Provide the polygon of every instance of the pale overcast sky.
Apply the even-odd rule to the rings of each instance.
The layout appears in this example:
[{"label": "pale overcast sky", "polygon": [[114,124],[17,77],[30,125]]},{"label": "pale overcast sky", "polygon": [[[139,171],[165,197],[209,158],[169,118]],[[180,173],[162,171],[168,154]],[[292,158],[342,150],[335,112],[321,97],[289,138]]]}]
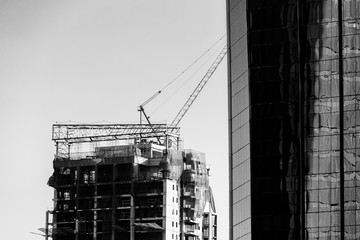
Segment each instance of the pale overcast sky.
[{"label": "pale overcast sky", "polygon": [[[52,173],[52,162],[55,149],[51,137],[52,123],[69,121],[87,123],[106,121],[120,123],[133,123],[138,121],[137,107],[174,78],[226,33],[225,0],[33,0],[0,0],[0,144],[2,163],[0,170],[0,215],[0,239],[38,240],[41,236],[29,234],[44,226],[46,210],[52,207],[53,189],[46,184]],[[181,123],[181,134],[184,139],[185,147],[204,152],[211,169],[211,184],[213,188],[219,218],[218,239],[228,239],[228,194],[227,75],[225,58]],[[185,76],[183,80],[160,96],[145,107],[154,122],[171,122],[207,69]]]}]

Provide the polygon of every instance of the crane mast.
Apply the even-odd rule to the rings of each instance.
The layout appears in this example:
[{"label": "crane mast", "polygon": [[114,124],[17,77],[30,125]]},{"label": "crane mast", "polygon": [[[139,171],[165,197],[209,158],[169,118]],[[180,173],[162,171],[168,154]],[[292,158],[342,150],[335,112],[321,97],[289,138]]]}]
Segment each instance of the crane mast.
[{"label": "crane mast", "polygon": [[186,102],[178,113],[173,121],[172,120],[171,126],[175,127],[178,126],[180,122],[186,113],[197,97],[201,91],[215,71],[223,59],[227,52],[227,46],[225,46],[210,67],[200,82],[190,96]]}]

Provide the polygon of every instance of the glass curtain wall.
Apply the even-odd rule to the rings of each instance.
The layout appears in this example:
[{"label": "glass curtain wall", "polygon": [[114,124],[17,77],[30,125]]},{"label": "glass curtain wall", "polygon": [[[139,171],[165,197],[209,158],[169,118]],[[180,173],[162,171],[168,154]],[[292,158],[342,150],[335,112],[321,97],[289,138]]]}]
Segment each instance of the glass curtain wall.
[{"label": "glass curtain wall", "polygon": [[344,134],[344,203],[345,239],[360,239],[360,151],[360,73],[360,0],[348,1],[350,0],[342,1],[343,41],[342,51],[343,61],[343,73],[344,115],[343,113],[344,124],[343,128]]},{"label": "glass curtain wall", "polygon": [[306,16],[304,13],[304,20],[307,26],[306,43],[309,53],[306,57],[304,66],[304,70],[306,75],[306,87],[308,90],[305,94],[305,124],[306,128],[305,155],[307,171],[305,173],[306,207],[305,212],[306,218],[305,225],[308,239],[339,239],[341,230],[341,210],[340,165],[340,119],[339,64],[339,44],[338,9],[336,1],[320,1],[308,1],[307,5],[308,11]]},{"label": "glass curtain wall", "polygon": [[[359,33],[360,1],[356,0],[350,1],[344,0],[342,1],[308,1],[307,43],[311,49],[306,68],[308,89],[306,97],[308,103],[306,107],[306,127],[307,132],[306,147],[307,172],[306,177],[306,228],[309,239],[360,239],[359,184],[359,153],[358,149],[359,143],[359,99],[360,89],[359,72],[360,68],[359,57],[360,38]],[[338,15],[339,2],[341,3],[340,10],[342,14]]]},{"label": "glass curtain wall", "polygon": [[229,73],[229,117],[230,147],[229,151],[231,160],[229,164],[230,170],[230,221],[232,225],[230,229],[230,237],[233,239],[250,240],[251,225],[250,212],[251,208],[250,189],[250,144],[249,140],[250,136],[249,131],[249,97],[248,74],[247,25],[246,0],[230,0],[227,2],[228,20],[228,45],[231,51],[228,51]]},{"label": "glass curtain wall", "polygon": [[229,113],[230,139],[231,211],[232,239],[360,239],[360,114],[360,0],[227,0],[229,52]]},{"label": "glass curtain wall", "polygon": [[252,239],[297,239],[299,228],[299,196],[298,192],[299,158],[299,132],[300,128],[299,115],[299,83],[298,74],[299,70],[297,29],[298,23],[296,1],[283,1],[248,1],[249,37],[249,66],[250,104],[251,108],[250,119],[251,165],[252,233]]}]

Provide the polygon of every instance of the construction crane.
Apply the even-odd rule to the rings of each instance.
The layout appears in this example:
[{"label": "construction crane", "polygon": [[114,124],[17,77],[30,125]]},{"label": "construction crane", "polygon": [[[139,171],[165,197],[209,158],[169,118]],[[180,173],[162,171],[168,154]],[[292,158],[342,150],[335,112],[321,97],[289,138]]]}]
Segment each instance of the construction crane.
[{"label": "construction crane", "polygon": [[[176,128],[179,124],[182,119],[202,90],[217,68],[220,64],[224,58],[227,52],[227,45],[225,45],[225,46],[221,51],[206,73],[201,80],[188,99],[178,113],[170,125],[172,127],[176,127],[172,130],[178,132],[180,128]],[[140,123],[142,123],[142,116],[143,114],[145,118],[150,126],[152,125],[149,118],[145,112],[144,107],[147,104],[155,98],[161,93],[161,90],[152,95],[148,100],[147,99],[144,103],[140,105],[138,111],[140,111]]]},{"label": "construction crane", "polygon": [[[210,67],[197,86],[176,116],[170,125],[162,124],[152,124],[143,107],[157,97],[162,91],[158,91],[142,104],[140,105],[138,110],[140,113],[140,124],[54,124],[52,131],[52,139],[56,144],[56,158],[70,158],[70,153],[71,145],[80,143],[93,142],[110,141],[136,139],[155,139],[161,145],[166,145],[168,148],[168,142],[178,142],[174,144],[175,148],[179,148],[179,132],[180,128],[178,126],[180,122],[206,84],[217,68],[223,59],[227,52],[227,46],[225,46]],[[146,118],[147,124],[142,124],[142,115]]]},{"label": "construction crane", "polygon": [[223,59],[227,52],[227,46],[225,46],[212,64],[211,66],[206,73],[192,93],[181,109],[176,116],[170,125],[170,126],[177,127],[184,116],[199,94],[206,84],[217,68]]}]

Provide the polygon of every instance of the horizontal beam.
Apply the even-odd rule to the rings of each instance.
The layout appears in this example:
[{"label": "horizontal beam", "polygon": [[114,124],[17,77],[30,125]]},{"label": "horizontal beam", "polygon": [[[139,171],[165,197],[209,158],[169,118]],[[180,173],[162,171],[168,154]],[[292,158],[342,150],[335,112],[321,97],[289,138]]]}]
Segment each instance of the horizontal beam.
[{"label": "horizontal beam", "polygon": [[101,141],[124,140],[138,138],[146,138],[161,137],[170,136],[179,137],[179,134],[175,133],[179,131],[179,127],[175,127],[164,124],[93,124],[54,124],[52,131],[52,140],[58,143],[70,143],[92,142]]}]

